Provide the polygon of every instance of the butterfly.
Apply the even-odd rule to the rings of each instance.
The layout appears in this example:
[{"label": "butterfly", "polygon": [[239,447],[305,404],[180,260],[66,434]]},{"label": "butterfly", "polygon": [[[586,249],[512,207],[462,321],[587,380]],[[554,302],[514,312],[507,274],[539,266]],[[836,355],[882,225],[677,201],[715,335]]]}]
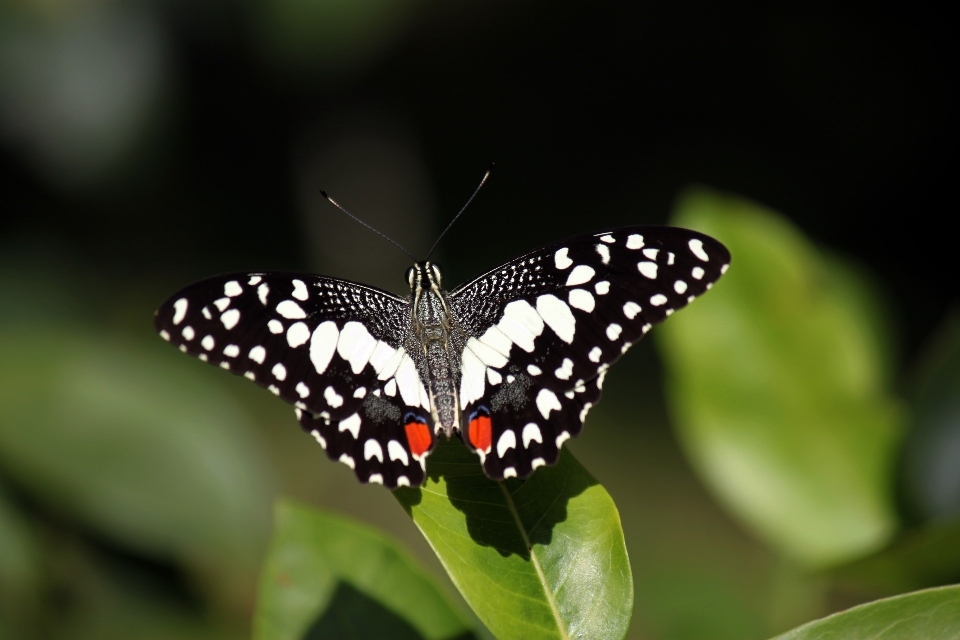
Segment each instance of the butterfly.
[{"label": "butterfly", "polygon": [[405,273],[410,295],[401,297],[374,287],[335,278],[299,273],[257,272],[220,275],[189,285],[170,297],[155,313],[155,326],[161,337],[200,359],[247,378],[295,406],[296,419],[333,460],[347,464],[362,483],[380,483],[391,489],[424,484],[427,458],[442,432],[448,439],[458,433],[465,445],[478,455],[486,475],[493,480],[528,477],[540,466],[556,464],[563,442],[579,434],[589,410],[598,402],[608,367],[653,327],[712,287],[729,266],[730,254],[720,242],[695,231],[669,227],[633,226],[569,238],[520,256],[449,292],[444,289],[440,268],[429,260],[416,263]]}]

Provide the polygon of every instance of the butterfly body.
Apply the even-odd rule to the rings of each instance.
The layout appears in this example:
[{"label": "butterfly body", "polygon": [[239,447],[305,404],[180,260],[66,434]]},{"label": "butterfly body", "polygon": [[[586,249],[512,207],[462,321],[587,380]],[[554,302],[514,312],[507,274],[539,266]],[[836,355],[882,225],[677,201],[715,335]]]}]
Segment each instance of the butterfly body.
[{"label": "butterfly body", "polygon": [[567,239],[516,258],[452,291],[443,290],[439,267],[425,260],[408,269],[409,296],[403,298],[369,286],[321,276],[292,273],[244,273],[219,276],[185,287],[161,306],[154,321],[161,336],[184,351],[250,379],[294,405],[299,424],[318,441],[330,457],[351,467],[362,482],[380,483],[391,488],[424,483],[426,459],[440,435],[458,435],[480,458],[485,474],[494,479],[530,476],[538,467],[555,463],[564,441],[579,434],[588,411],[597,403],[608,367],[651,328],[710,288],[728,267],[729,254],[719,242],[696,232],[666,227],[630,227]]}]

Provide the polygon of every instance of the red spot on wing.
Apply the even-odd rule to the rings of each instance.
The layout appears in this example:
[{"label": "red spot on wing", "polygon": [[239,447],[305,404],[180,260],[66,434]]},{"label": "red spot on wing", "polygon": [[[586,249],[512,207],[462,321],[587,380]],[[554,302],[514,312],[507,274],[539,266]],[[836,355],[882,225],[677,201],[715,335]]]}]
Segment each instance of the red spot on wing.
[{"label": "red spot on wing", "polygon": [[473,418],[468,425],[468,435],[470,443],[475,448],[485,453],[489,452],[492,440],[492,433],[491,418],[487,415],[480,414]]},{"label": "red spot on wing", "polygon": [[415,457],[419,458],[430,449],[433,441],[432,435],[427,425],[418,419],[412,418],[405,424],[405,429],[408,445],[410,450]]}]

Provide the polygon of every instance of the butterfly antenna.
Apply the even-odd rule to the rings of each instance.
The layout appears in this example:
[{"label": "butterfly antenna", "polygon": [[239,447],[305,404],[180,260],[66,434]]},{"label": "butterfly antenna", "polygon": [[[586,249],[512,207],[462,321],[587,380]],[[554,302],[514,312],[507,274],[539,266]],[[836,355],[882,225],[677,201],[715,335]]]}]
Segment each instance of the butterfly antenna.
[{"label": "butterfly antenna", "polygon": [[489,177],[494,167],[494,163],[491,163],[480,182],[473,193],[456,216],[451,221],[439,236],[431,248],[426,257],[425,260],[429,258],[438,245],[440,241],[464,212],[474,199]]},{"label": "butterfly antenna", "polygon": [[326,199],[345,214],[354,220],[396,246],[415,262],[418,260],[400,244],[385,234],[381,232],[372,226],[351,213],[343,207],[332,198],[321,188],[320,192],[323,196]]}]

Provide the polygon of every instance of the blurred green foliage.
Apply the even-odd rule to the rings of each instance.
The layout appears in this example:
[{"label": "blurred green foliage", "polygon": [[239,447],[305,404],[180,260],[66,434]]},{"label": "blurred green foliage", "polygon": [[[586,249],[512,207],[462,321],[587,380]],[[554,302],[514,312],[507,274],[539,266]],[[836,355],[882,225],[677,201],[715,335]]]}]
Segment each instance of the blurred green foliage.
[{"label": "blurred green foliage", "polygon": [[701,190],[683,196],[673,219],[675,225],[699,229],[725,242],[734,258],[730,271],[693,310],[669,321],[658,334],[668,372],[668,396],[676,427],[694,463],[717,494],[763,537],[796,559],[813,566],[826,566],[881,547],[898,527],[892,494],[896,448],[903,434],[903,404],[891,394],[888,339],[879,327],[879,306],[864,283],[839,260],[822,258],[800,231],[773,212],[743,200]]},{"label": "blurred green foliage", "polygon": [[329,638],[381,638],[447,640],[473,638],[468,623],[405,551],[372,529],[344,519],[282,501],[277,507],[273,538],[260,579],[254,637],[258,640],[291,640]]}]

